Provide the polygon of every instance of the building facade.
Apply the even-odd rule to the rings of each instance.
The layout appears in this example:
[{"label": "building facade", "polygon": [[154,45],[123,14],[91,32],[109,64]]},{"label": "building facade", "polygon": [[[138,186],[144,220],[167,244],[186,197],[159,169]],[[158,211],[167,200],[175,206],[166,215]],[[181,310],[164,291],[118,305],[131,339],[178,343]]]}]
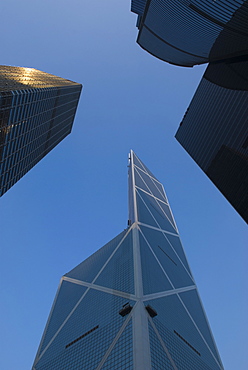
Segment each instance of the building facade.
[{"label": "building facade", "polygon": [[248,0],[201,1],[195,0],[132,0],[132,11],[138,14],[138,24],[139,32],[137,41],[140,46],[153,55],[165,61],[176,65],[190,67],[195,65],[210,62],[205,73],[176,134],[176,138],[246,222],[248,221],[248,130]]},{"label": "building facade", "polygon": [[160,59],[169,63],[182,66],[192,67],[193,65],[233,58],[247,54],[248,46],[248,2],[243,0],[225,0],[220,2],[216,1],[202,0],[132,0],[131,5],[131,10],[138,14],[137,26],[139,31],[137,42],[140,46],[151,54]]},{"label": "building facade", "polygon": [[228,62],[209,65],[199,85],[176,134],[176,138],[179,142],[217,187],[245,221],[248,223],[248,61],[240,61],[238,62]]},{"label": "building facade", "polygon": [[129,215],[128,228],[83,262],[62,277],[33,366],[33,370],[76,370],[80,369],[95,370],[159,369],[180,370],[218,370],[223,368],[214,340],[201,303],[195,282],[183,249],[175,222],[163,186],[131,150],[129,161]]},{"label": "building facade", "polygon": [[32,68],[28,68],[5,66],[0,66],[0,197],[23,176],[62,140],[71,132],[72,126],[76,111],[82,87],[82,85]]}]

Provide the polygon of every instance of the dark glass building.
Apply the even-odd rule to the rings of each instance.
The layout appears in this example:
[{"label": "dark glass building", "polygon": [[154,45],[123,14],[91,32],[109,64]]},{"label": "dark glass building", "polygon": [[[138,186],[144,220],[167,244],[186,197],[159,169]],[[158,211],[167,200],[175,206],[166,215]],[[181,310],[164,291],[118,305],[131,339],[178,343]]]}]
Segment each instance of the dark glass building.
[{"label": "dark glass building", "polygon": [[128,228],[122,232],[90,257],[62,277],[34,363],[33,370],[83,370],[125,370],[129,369],[142,370],[160,369],[171,370],[219,370],[223,368],[207,319],[204,312],[195,282],[183,249],[175,222],[163,186],[131,150],[129,162],[129,217]]},{"label": "dark glass building", "polygon": [[154,56],[167,62],[177,65],[189,67],[198,64],[232,58],[247,54],[248,46],[248,2],[243,0],[226,0],[220,1],[198,0],[132,0],[131,10],[138,14],[137,26],[139,30],[137,41],[140,46]]},{"label": "dark glass building", "polygon": [[72,126],[76,111],[82,87],[82,85],[32,68],[27,68],[7,66],[0,66],[0,197],[62,140],[71,132]]},{"label": "dark glass building", "polygon": [[206,71],[176,135],[177,139],[233,206],[244,219],[248,223],[248,96],[248,0],[226,0],[220,1],[198,0],[132,0],[132,11],[138,14],[138,20],[137,24],[139,31],[137,42],[143,48],[156,57],[175,65],[192,67],[193,65],[210,62]]},{"label": "dark glass building", "polygon": [[176,134],[176,138],[185,149],[223,194],[241,216],[248,224],[248,61],[235,62],[234,61],[209,65],[188,108]]}]

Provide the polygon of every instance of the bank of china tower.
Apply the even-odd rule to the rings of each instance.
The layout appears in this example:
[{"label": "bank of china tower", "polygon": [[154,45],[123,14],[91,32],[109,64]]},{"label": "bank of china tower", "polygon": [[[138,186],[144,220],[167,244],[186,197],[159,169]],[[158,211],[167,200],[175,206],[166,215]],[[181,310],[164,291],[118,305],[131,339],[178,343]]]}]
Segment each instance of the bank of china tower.
[{"label": "bank of china tower", "polygon": [[129,227],[122,232],[90,257],[62,277],[34,363],[33,370],[60,370],[64,369],[77,370],[116,370],[127,369],[144,370],[148,369],[189,370],[218,370],[223,368],[212,334],[200,300],[195,282],[188,264],[168,201],[162,185],[131,150],[129,161]]}]

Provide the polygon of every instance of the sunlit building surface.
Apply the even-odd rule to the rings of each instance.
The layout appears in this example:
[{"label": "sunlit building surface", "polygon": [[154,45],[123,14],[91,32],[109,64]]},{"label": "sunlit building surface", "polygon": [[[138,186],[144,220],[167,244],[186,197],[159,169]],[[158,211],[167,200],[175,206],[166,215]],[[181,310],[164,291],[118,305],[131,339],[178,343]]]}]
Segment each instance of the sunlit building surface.
[{"label": "sunlit building surface", "polygon": [[28,68],[5,66],[0,66],[0,197],[61,141],[71,132],[73,122],[82,86],[79,84],[32,68]]},{"label": "sunlit building surface", "polygon": [[139,32],[137,42],[142,48],[158,58],[170,63],[182,66],[188,66],[232,58],[247,54],[248,46],[248,2],[243,0],[226,0],[220,1],[198,0],[132,0],[131,5],[131,10],[138,15],[137,25]]},{"label": "sunlit building surface", "polygon": [[228,63],[210,64],[205,73],[176,134],[176,138],[227,199],[246,222],[248,222],[248,62],[238,62],[234,63]]},{"label": "sunlit building surface", "polygon": [[194,279],[181,244],[177,228],[163,186],[131,150],[129,161],[129,227],[122,232],[90,257],[62,277],[34,363],[33,370],[85,369],[90,370],[164,369],[175,370],[215,370],[223,368],[213,337],[202,306]]}]

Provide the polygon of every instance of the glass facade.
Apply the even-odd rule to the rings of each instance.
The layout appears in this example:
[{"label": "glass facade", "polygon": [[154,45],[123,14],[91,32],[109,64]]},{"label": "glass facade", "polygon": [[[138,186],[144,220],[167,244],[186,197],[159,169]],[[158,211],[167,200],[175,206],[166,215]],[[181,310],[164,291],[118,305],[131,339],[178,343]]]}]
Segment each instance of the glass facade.
[{"label": "glass facade", "polygon": [[248,61],[242,60],[209,65],[198,87],[176,134],[176,138],[179,142],[222,193],[246,222],[248,222],[248,183],[247,179],[248,165]]},{"label": "glass facade", "polygon": [[158,58],[170,63],[188,67],[199,64],[237,57],[247,54],[248,44],[248,2],[243,0],[224,0],[220,2],[205,0],[137,0],[132,0],[131,10],[139,15],[137,24],[139,31],[137,42],[143,48],[150,53]]},{"label": "glass facade", "polygon": [[[248,165],[248,81],[248,0],[224,0],[220,1],[202,0],[132,0],[131,10],[138,14],[137,26],[139,30],[137,41],[139,45],[151,54],[160,59],[175,65],[190,67],[195,65],[209,62],[209,65],[176,134],[176,138],[248,224],[248,183],[247,179]],[[144,208],[143,203],[140,207]]]},{"label": "glass facade", "polygon": [[0,66],[0,197],[23,176],[62,140],[71,132],[72,126],[76,111],[82,87],[80,84],[30,68],[4,66]]},{"label": "glass facade", "polygon": [[[133,369],[212,370],[223,369],[215,343],[200,301],[196,286],[183,249],[175,222],[163,186],[131,150],[129,168],[129,195],[132,202],[132,210],[128,228],[78,266],[63,276],[33,365],[33,370],[92,369],[100,370]],[[138,199],[144,199],[140,208]]]}]

